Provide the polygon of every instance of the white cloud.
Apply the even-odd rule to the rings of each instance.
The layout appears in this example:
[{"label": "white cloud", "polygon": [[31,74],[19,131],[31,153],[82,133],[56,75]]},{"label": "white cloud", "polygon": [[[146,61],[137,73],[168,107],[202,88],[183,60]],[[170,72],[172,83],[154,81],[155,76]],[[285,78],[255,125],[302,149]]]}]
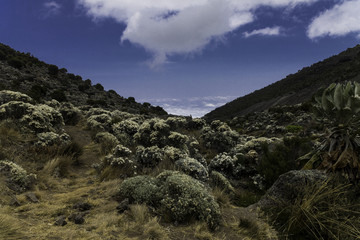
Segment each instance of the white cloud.
[{"label": "white cloud", "polygon": [[44,7],[46,12],[45,11],[44,18],[46,18],[50,16],[59,14],[62,7],[60,4],[55,1],[48,1],[43,4]]},{"label": "white cloud", "polygon": [[307,33],[308,37],[312,39],[319,37],[327,36],[342,36],[346,35],[350,33],[360,33],[360,0],[352,0],[350,1],[344,1],[341,3],[336,5],[331,9],[327,10],[323,12],[312,21],[308,28]]},{"label": "white cloud", "polygon": [[85,8],[88,14],[95,19],[112,18],[119,22],[126,24],[126,28],[121,37],[122,41],[128,40],[133,43],[141,46],[153,53],[154,58],[151,65],[156,66],[165,62],[168,56],[175,54],[186,54],[202,50],[212,39],[220,38],[244,25],[254,21],[255,19],[254,10],[261,6],[280,7],[293,7],[299,4],[309,4],[320,0],[206,0],[158,0],[154,1],[146,0],[77,0],[79,4]]},{"label": "white cloud", "polygon": [[250,31],[252,32],[245,32],[244,35],[247,38],[256,35],[260,35],[265,36],[263,35],[275,36],[280,35],[281,27],[278,26],[270,28],[271,27],[269,27],[261,29]]},{"label": "white cloud", "polygon": [[140,99],[139,102],[149,102],[154,105],[158,105],[164,108],[168,113],[176,115],[190,116],[195,117],[201,117],[212,110],[225,104],[226,103],[231,101],[237,97],[234,96],[210,96],[206,97],[197,97],[182,99],[167,98],[157,99]]}]

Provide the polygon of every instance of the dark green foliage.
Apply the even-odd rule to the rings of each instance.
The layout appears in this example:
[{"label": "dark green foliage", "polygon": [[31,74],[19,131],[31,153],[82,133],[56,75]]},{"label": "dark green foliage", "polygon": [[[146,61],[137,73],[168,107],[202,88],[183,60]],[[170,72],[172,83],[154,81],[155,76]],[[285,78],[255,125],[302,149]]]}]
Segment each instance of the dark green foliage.
[{"label": "dark green foliage", "polygon": [[0,50],[0,60],[6,60],[6,53],[5,55],[4,51]]},{"label": "dark green foliage", "polygon": [[153,106],[150,108],[150,112],[151,112],[157,115],[167,115],[167,113],[162,107],[158,106],[154,107]]},{"label": "dark green foliage", "polygon": [[88,79],[83,82],[90,87],[92,84],[90,79]]},{"label": "dark green foliage", "polygon": [[67,98],[63,90],[57,89],[59,90],[55,90],[51,95],[52,98],[60,102],[64,102],[67,101]]},{"label": "dark green foliage", "polygon": [[144,101],[143,106],[148,109],[149,108],[151,107],[151,104],[147,102],[145,102]]},{"label": "dark green foliage", "polygon": [[90,88],[90,86],[86,84],[83,83],[83,84],[78,85],[78,90],[82,92],[83,92],[88,89]]},{"label": "dark green foliage", "polygon": [[42,98],[46,96],[47,90],[44,86],[40,85],[33,85],[31,88],[29,93],[27,94],[36,101],[38,101],[42,99]]},{"label": "dark green foliage", "polygon": [[118,196],[122,199],[128,198],[132,203],[143,203],[147,204],[151,206],[156,206],[161,198],[160,191],[160,184],[158,180],[152,177],[148,176],[137,176],[131,178],[125,179],[120,186]]},{"label": "dark green foliage", "polygon": [[296,169],[296,160],[301,156],[311,151],[311,146],[309,142],[309,139],[305,138],[294,137],[292,138],[284,138],[284,144],[277,144],[270,150],[269,145],[265,144],[262,145],[263,156],[259,164],[258,169],[259,173],[265,177],[265,183],[266,187],[270,187],[278,178],[282,174],[294,169]]},{"label": "dark green foliage", "polygon": [[18,79],[14,79],[13,81],[12,79],[11,85],[11,89],[16,91],[17,90],[18,90],[21,84],[21,81]]},{"label": "dark green foliage", "polygon": [[16,57],[11,57],[11,58],[7,60],[9,61],[7,61],[9,65],[15,68],[20,69],[24,67],[25,65],[25,64],[20,58]]},{"label": "dark green foliage", "polygon": [[59,70],[57,66],[55,65],[49,65],[48,68],[48,73],[52,76],[57,76],[59,72]]},{"label": "dark green foliage", "polygon": [[59,72],[64,73],[64,74],[67,73],[68,70],[66,68],[63,68],[59,69]]},{"label": "dark green foliage", "polygon": [[75,75],[72,73],[68,73],[67,75],[70,80],[75,80]]},{"label": "dark green foliage", "polygon": [[293,133],[295,133],[299,132],[303,130],[303,127],[298,125],[289,125],[285,127],[286,131]]},{"label": "dark green foliage", "polygon": [[103,91],[104,89],[104,87],[99,83],[98,83],[95,85],[93,86],[98,90]]},{"label": "dark green foliage", "polygon": [[76,75],[74,80],[79,81],[79,82],[82,81],[82,77],[80,75]]},{"label": "dark green foliage", "polygon": [[214,198],[207,190],[203,184],[187,175],[178,172],[170,171],[165,171],[155,178],[147,176],[139,176],[130,178],[123,181],[117,195],[120,200],[127,198],[132,202],[139,203],[145,203],[156,208],[161,213],[174,221],[185,222],[195,219],[207,222],[208,226],[212,229],[216,229],[220,222],[220,212],[219,207]]},{"label": "dark green foliage", "polygon": [[332,84],[316,96],[315,95],[314,112],[317,118],[327,119],[331,127],[329,135],[322,145],[303,168],[308,169],[316,168],[340,172],[346,176],[353,182],[360,180],[360,163],[359,159],[360,147],[360,139],[358,130],[360,126],[360,84],[356,82],[348,82],[346,83]]},{"label": "dark green foliage", "polygon": [[109,92],[109,94],[118,95],[116,91],[111,89],[107,92]]},{"label": "dark green foliage", "polygon": [[89,99],[87,100],[87,104],[94,106],[107,107],[108,105],[106,101],[106,100],[101,99],[97,100]]},{"label": "dark green foliage", "polygon": [[135,103],[135,98],[133,97],[128,97],[127,102],[128,103]]}]

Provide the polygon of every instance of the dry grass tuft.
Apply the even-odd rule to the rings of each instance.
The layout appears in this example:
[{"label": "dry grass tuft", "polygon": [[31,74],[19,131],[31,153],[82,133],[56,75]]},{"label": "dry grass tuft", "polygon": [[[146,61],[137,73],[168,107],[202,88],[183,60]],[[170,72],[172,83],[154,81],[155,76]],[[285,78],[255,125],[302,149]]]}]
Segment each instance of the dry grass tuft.
[{"label": "dry grass tuft", "polygon": [[197,223],[194,228],[194,236],[196,239],[203,240],[214,240],[213,234],[210,232],[206,224],[204,223]]},{"label": "dry grass tuft", "polygon": [[150,216],[148,208],[146,205],[142,205],[136,204],[134,205],[132,205],[128,208],[130,208],[130,212],[131,216],[134,220],[135,222],[139,224],[143,224],[148,221]]},{"label": "dry grass tuft", "polygon": [[43,170],[43,174],[51,176],[60,177],[64,177],[68,174],[70,165],[71,165],[73,161],[72,157],[66,156],[58,156],[48,161],[44,166]]},{"label": "dry grass tuft", "polygon": [[5,213],[1,213],[0,211],[0,239],[13,240],[23,239],[24,236],[22,232],[21,231],[22,227],[20,223],[16,219]]},{"label": "dry grass tuft", "polygon": [[353,185],[335,184],[332,181],[328,180],[314,186],[308,186],[304,195],[297,198],[293,204],[289,204],[277,217],[277,222],[282,224],[280,228],[286,236],[301,237],[315,239],[360,239],[360,221],[358,220],[360,216],[359,204],[354,204],[352,192],[354,187]]},{"label": "dry grass tuft", "polygon": [[220,189],[219,187],[215,187],[212,191],[212,193],[216,201],[219,205],[221,207],[229,207],[231,204],[230,198],[229,196],[224,189]]}]

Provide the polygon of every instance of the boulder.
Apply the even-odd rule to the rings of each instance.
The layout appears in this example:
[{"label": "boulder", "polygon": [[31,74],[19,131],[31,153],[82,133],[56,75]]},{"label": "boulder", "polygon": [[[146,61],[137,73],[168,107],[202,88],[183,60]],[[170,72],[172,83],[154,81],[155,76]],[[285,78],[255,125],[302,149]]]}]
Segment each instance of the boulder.
[{"label": "boulder", "polygon": [[292,203],[298,198],[304,195],[307,187],[320,184],[331,177],[328,174],[322,171],[316,170],[294,170],[281,175],[280,176],[277,181],[270,187],[266,193],[260,200],[256,205],[257,206],[264,210],[271,209],[279,209]]}]

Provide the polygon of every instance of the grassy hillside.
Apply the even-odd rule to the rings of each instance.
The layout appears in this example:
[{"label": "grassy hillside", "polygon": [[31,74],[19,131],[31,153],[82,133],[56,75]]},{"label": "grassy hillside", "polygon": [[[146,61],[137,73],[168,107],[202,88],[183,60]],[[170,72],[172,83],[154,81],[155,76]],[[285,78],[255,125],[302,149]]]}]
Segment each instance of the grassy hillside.
[{"label": "grassy hillside", "polygon": [[[354,120],[351,126],[335,124],[340,129],[334,134],[327,134],[334,126],[334,117],[319,116],[315,118],[303,105],[274,107],[269,112],[259,112],[233,119],[232,128],[226,123],[218,120],[207,122],[203,119],[178,116],[170,116],[148,104],[137,104],[133,98],[125,99],[113,92],[105,92],[99,84],[94,85],[55,66],[46,64],[27,54],[19,53],[3,45],[2,56],[0,63],[0,77],[3,90],[0,91],[0,239],[57,240],[67,239],[142,240],[227,240],[250,239],[258,240],[299,239],[359,239],[360,233],[359,190],[356,186],[360,180],[359,167],[360,138],[355,134],[359,128],[358,113],[360,101],[356,96],[360,87],[350,83],[344,89],[340,85],[327,92],[326,110],[332,104],[338,106],[335,116],[350,117]],[[333,170],[328,173],[314,168]]]},{"label": "grassy hillside", "polygon": [[41,101],[55,99],[60,102],[70,102],[75,105],[80,106],[88,105],[92,107],[99,107],[111,110],[121,110],[126,112],[135,113],[162,115],[168,114],[160,107],[152,106],[148,103],[141,104],[136,102],[133,97],[125,98],[121,96],[113,90],[105,91],[103,86],[99,83],[93,84],[90,79],[83,80],[81,76],[72,73],[68,73],[66,69],[50,64],[45,63],[29,53],[22,53],[13,49],[10,47],[0,43],[0,90],[6,89],[18,91],[27,94],[36,101]]},{"label": "grassy hillside", "polygon": [[275,105],[288,105],[300,103],[310,100],[313,95],[320,87],[324,87],[334,82],[342,82],[347,80],[360,81],[360,45],[353,47],[339,54],[304,68],[296,73],[288,75],[287,77],[264,88],[253,92],[243,97],[238,98],[220,107],[205,115],[205,119],[212,120],[216,119],[225,120],[229,120],[234,117],[257,111],[263,111]]}]

